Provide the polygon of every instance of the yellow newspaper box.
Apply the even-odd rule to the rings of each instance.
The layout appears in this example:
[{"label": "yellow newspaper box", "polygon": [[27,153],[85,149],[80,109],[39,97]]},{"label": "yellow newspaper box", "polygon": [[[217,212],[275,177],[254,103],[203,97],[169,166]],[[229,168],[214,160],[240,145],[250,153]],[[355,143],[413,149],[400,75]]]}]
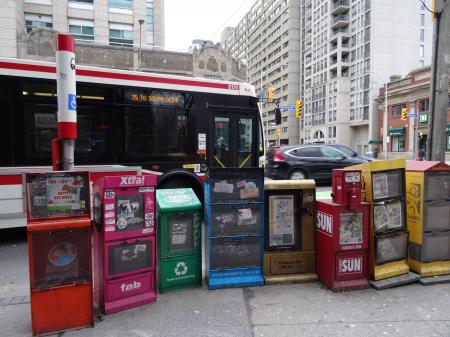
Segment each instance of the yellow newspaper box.
[{"label": "yellow newspaper box", "polygon": [[[408,230],[406,230],[405,201],[405,160],[388,160],[386,161],[374,161],[353,166],[349,168],[356,169],[360,169],[363,175],[362,198],[365,201],[371,203],[369,245],[369,266],[371,278],[374,281],[382,280],[409,273],[407,261]],[[411,282],[403,280],[385,287],[387,287]]]},{"label": "yellow newspaper box", "polygon": [[406,168],[406,197],[407,223],[410,234],[409,239],[409,254],[408,263],[411,269],[423,277],[443,275],[450,274],[450,166],[438,161],[408,161]]},{"label": "yellow newspaper box", "polygon": [[315,244],[314,240],[315,222],[315,180],[266,180],[264,184],[265,204],[265,223],[264,266],[265,284],[271,284],[307,282],[318,280],[315,271]]}]

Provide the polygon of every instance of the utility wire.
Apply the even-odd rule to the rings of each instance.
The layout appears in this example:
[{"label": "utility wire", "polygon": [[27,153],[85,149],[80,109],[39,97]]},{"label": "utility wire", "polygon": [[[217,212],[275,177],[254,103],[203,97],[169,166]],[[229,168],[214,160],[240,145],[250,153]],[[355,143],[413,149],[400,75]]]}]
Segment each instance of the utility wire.
[{"label": "utility wire", "polygon": [[220,32],[223,28],[232,18],[243,6],[249,0],[244,0],[233,13],[230,17],[226,19],[224,23],[212,34],[211,39],[212,40],[213,40],[215,35]]},{"label": "utility wire", "polygon": [[424,6],[426,10],[435,15],[437,14],[437,13],[429,9],[423,0],[419,0],[423,6]]}]

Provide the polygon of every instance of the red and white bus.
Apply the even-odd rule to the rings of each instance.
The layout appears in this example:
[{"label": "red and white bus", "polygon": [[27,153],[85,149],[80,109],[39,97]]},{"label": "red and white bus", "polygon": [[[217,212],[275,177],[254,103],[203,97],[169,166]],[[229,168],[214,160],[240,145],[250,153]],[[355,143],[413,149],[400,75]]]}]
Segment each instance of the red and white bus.
[{"label": "red and white bus", "polygon": [[[144,169],[162,172],[158,184],[165,187],[189,186],[194,188],[197,194],[202,194],[202,186],[199,177],[211,167],[259,167],[259,157],[264,153],[261,120],[254,88],[250,84],[131,71],[81,66],[76,66],[78,134],[75,150],[75,165],[115,165],[140,166]],[[51,139],[56,137],[56,111],[57,107],[56,78],[56,67],[54,63],[18,59],[0,58],[0,100],[2,108],[2,121],[0,125],[0,141],[1,146],[0,172],[14,172],[15,167],[46,165],[51,165]],[[0,199],[0,219],[3,212]]]}]

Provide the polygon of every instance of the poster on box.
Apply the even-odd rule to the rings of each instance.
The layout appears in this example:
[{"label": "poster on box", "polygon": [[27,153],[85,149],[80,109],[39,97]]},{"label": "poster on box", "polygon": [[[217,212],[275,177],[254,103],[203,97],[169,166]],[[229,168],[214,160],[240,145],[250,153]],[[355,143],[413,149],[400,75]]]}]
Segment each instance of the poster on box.
[{"label": "poster on box", "polygon": [[80,200],[80,191],[83,186],[83,180],[76,176],[71,176],[67,177],[53,177],[47,178],[46,185],[47,183],[47,208],[49,212],[59,212],[64,213],[84,208],[84,201]]},{"label": "poster on box", "polygon": [[63,216],[68,216],[87,215],[89,211],[89,207],[88,203],[89,197],[89,186],[87,180],[87,175],[82,173],[47,173],[43,174],[31,174],[27,176],[27,192],[30,217],[35,218],[39,218]]},{"label": "poster on box", "polygon": [[294,195],[271,195],[269,198],[269,238],[270,246],[279,246],[294,245],[294,240],[295,217],[294,214]]},{"label": "poster on box", "polygon": [[381,232],[386,230],[397,229],[403,228],[402,213],[402,206],[401,202],[396,202],[386,203],[382,203],[374,204],[374,226],[376,232]]},{"label": "poster on box", "polygon": [[116,199],[116,213],[117,211],[116,227],[118,231],[132,230],[141,229],[145,226],[144,211],[144,195],[140,193],[133,194],[126,194],[118,195]]},{"label": "poster on box", "polygon": [[349,213],[344,213],[340,214],[340,245],[357,244],[363,244],[363,212],[351,212]]},{"label": "poster on box", "polygon": [[373,174],[372,183],[373,193],[373,197],[374,199],[378,199],[387,198],[388,196],[388,178],[386,173],[376,173],[378,174]]}]

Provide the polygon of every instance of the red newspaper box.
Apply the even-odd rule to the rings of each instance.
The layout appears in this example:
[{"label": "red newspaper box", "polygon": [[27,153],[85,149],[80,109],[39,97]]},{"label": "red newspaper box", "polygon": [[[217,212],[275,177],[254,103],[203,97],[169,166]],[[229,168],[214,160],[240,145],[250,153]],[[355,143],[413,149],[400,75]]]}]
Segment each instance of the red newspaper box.
[{"label": "red newspaper box", "polygon": [[368,263],[369,229],[369,217],[370,205],[366,203],[361,203],[361,175],[360,171],[333,170],[333,189],[334,193],[333,199],[345,202],[345,204],[341,204],[331,201],[317,201],[316,249],[316,270],[319,277],[331,290],[336,291],[365,288],[369,287],[368,276],[369,276]]},{"label": "red newspaper box", "polygon": [[88,172],[60,172],[26,174],[27,194],[28,242],[30,281],[30,293],[32,328],[33,335],[49,334],[71,329],[79,328],[93,325],[93,305],[91,251],[91,233],[89,182]]}]

